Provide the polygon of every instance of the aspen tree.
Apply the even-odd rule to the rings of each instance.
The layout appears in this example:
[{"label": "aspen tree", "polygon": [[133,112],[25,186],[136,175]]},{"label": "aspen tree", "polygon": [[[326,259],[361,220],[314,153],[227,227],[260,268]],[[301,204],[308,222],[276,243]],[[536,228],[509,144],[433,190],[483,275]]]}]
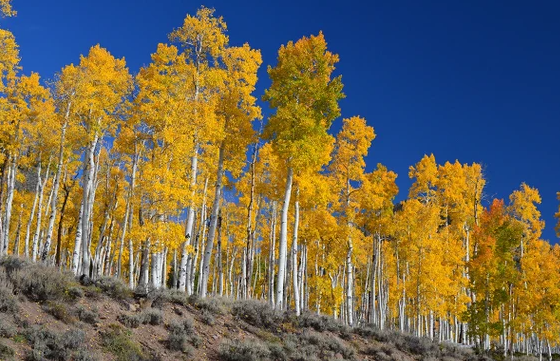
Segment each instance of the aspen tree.
[{"label": "aspen tree", "polygon": [[96,154],[99,144],[105,135],[115,131],[117,126],[114,115],[124,96],[131,86],[131,78],[125,65],[124,59],[116,59],[106,50],[97,45],[91,48],[87,57],[81,56],[79,71],[80,80],[77,91],[78,99],[71,112],[81,119],[80,124],[86,133],[85,156],[83,162],[83,192],[79,223],[77,227],[72,266],[72,271],[76,274],[90,274],[91,250],[91,229],[90,224],[95,196],[95,186],[94,181],[97,166],[96,159]]},{"label": "aspen tree", "polygon": [[343,96],[341,76],[330,79],[339,56],[327,51],[323,33],[316,36],[304,37],[295,43],[291,42],[279,49],[277,67],[269,67],[268,72],[272,82],[270,88],[266,90],[263,98],[276,112],[270,118],[265,128],[264,137],[271,140],[274,148],[284,162],[287,172],[281,219],[279,247],[279,262],[276,292],[276,309],[284,309],[284,278],[286,270],[287,254],[288,216],[294,172],[303,169],[316,169],[328,162],[328,154],[324,149],[332,144],[332,138],[327,132],[332,122],[340,113],[338,102]]},{"label": "aspen tree", "polygon": [[184,51],[186,64],[193,69],[193,76],[187,84],[191,90],[190,96],[184,100],[193,103],[192,111],[187,119],[193,128],[193,142],[194,146],[191,156],[191,167],[190,176],[192,192],[188,210],[186,229],[186,240],[183,245],[181,257],[179,279],[179,290],[186,291],[187,269],[187,263],[189,256],[189,247],[192,243],[194,218],[196,205],[194,201],[197,182],[198,164],[199,151],[202,144],[212,138],[212,131],[216,129],[214,113],[215,94],[217,85],[214,81],[215,70],[214,63],[218,61],[230,39],[225,34],[227,27],[222,17],[214,17],[214,9],[202,7],[197,12],[196,16],[187,15],[181,28],[175,29],[169,36],[170,40],[179,44]]},{"label": "aspen tree", "polygon": [[233,47],[225,49],[222,59],[224,65],[219,93],[219,99],[216,105],[216,117],[218,121],[218,128],[220,133],[214,141],[218,148],[218,155],[216,181],[213,204],[210,219],[210,226],[203,261],[200,297],[206,297],[211,254],[218,223],[219,208],[224,171],[225,159],[228,159],[232,170],[240,168],[238,161],[245,158],[245,152],[248,145],[252,143],[254,135],[251,121],[261,117],[260,108],[256,104],[256,99],[252,94],[256,86],[258,68],[262,62],[260,51],[253,50],[246,44],[242,47]]},{"label": "aspen tree", "polygon": [[371,143],[375,137],[374,129],[366,124],[365,119],[358,117],[343,119],[343,126],[336,139],[332,163],[330,169],[340,196],[340,209],[344,217],[344,221],[347,234],[346,279],[346,311],[348,319],[348,323],[352,326],[354,322],[353,318],[354,308],[354,266],[353,262],[354,252],[354,241],[352,235],[356,220],[355,215],[359,205],[356,201],[360,195],[360,186],[364,178],[365,160]]}]

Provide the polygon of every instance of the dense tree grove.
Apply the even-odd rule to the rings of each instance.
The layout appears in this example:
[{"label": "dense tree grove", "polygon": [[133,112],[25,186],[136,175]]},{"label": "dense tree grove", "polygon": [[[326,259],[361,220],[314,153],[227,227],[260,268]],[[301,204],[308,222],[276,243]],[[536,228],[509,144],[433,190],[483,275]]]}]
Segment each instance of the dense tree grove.
[{"label": "dense tree grove", "polygon": [[[150,63],[133,76],[124,62],[97,44],[75,65],[64,66],[50,87],[45,87],[36,73],[22,75],[17,43],[10,32],[0,29],[0,255],[12,254],[68,269],[77,275],[121,277],[139,292],[172,287],[189,294],[264,299],[276,308],[329,314],[351,326],[366,323],[428,337],[489,348],[502,346],[505,353],[519,352],[550,353],[560,345],[560,248],[540,239],[544,223],[536,206],[542,201],[537,190],[523,183],[506,201],[484,199],[485,179],[480,164],[438,163],[433,155],[425,155],[407,174],[414,181],[406,200],[395,205],[397,175],[381,164],[367,173],[365,159],[376,134],[363,117],[343,118],[340,132],[333,138],[328,129],[340,115],[339,100],[344,97],[341,77],[333,75],[339,57],[329,51],[322,33],[281,46],[276,66],[267,68],[272,83],[262,98],[272,107],[272,116],[263,120],[254,92],[262,59],[258,49],[230,45],[225,20],[203,7],[169,35],[169,44],[158,44]],[[15,14],[8,1],[1,0],[0,8],[6,17]]]}]

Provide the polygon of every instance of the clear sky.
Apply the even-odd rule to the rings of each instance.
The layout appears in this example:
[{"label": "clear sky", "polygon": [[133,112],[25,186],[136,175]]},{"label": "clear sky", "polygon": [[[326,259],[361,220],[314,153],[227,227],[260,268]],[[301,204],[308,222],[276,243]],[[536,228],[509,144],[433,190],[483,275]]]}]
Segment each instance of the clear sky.
[{"label": "clear sky", "polygon": [[[558,209],[556,194],[560,185],[560,1],[356,1],[304,0],[264,1],[108,0],[12,0],[18,16],[12,19],[0,19],[0,26],[13,32],[20,47],[24,72],[36,71],[48,80],[65,65],[79,62],[79,56],[98,43],[118,57],[125,57],[132,73],[148,62],[158,43],[167,41],[167,34],[181,25],[186,13],[194,14],[200,5],[214,7],[228,24],[230,41],[234,46],[246,42],[262,51],[264,61],[257,90],[259,98],[269,83],[265,65],[275,65],[278,46],[302,36],[324,32],[330,50],[341,55],[337,72],[342,74],[347,98],[341,102],[343,118],[361,114],[378,133],[367,160],[369,171],[380,161],[399,174],[400,200],[406,196],[410,182],[407,175],[409,166],[419,161],[424,154],[434,153],[439,164],[457,159],[463,163],[483,163],[487,180],[486,197],[505,198],[523,182],[539,189],[543,200],[540,210],[546,223],[544,238],[556,243],[554,214]],[[340,118],[332,127],[337,132],[341,123]]]}]

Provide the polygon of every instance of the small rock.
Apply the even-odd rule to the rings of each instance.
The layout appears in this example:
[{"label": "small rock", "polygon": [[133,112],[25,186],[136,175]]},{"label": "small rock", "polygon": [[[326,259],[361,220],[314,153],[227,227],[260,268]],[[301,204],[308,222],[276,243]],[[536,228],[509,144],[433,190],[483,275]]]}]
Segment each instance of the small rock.
[{"label": "small rock", "polygon": [[136,305],[132,304],[128,304],[128,310],[132,312],[135,312],[137,309]]},{"label": "small rock", "polygon": [[216,335],[211,336],[213,337],[213,339],[217,340],[219,337]]}]

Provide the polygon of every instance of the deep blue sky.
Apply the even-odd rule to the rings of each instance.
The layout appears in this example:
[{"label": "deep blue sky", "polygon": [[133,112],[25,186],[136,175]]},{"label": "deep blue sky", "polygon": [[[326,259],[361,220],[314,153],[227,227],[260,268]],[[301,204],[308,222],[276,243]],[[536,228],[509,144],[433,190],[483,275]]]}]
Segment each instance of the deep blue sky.
[{"label": "deep blue sky", "polygon": [[[556,242],[553,214],[559,209],[555,193],[560,190],[560,39],[560,2],[554,1],[354,1],[250,1],[122,0],[61,0],[53,2],[41,0],[12,0],[18,16],[12,19],[0,19],[0,26],[13,31],[19,44],[25,73],[37,71],[45,78],[50,78],[66,64],[78,62],[80,54],[86,54],[91,46],[100,43],[118,57],[125,56],[132,73],[148,62],[158,43],[166,41],[168,32],[181,25],[186,13],[194,14],[200,5],[213,6],[228,24],[230,41],[234,46],[246,42],[262,51],[264,64],[260,72],[259,97],[269,84],[265,65],[274,65],[279,45],[323,30],[331,51],[341,55],[337,71],[343,76],[347,98],[341,102],[343,118],[360,114],[375,128],[377,135],[368,157],[368,171],[380,161],[399,174],[400,199],[406,196],[410,182],[407,175],[409,166],[419,161],[424,154],[434,153],[439,164],[457,159],[464,163],[478,162],[484,164],[487,181],[486,196],[505,198],[523,182],[539,189],[543,199],[540,209],[547,224],[543,238]],[[342,121],[338,120],[332,128],[337,131]]]}]

